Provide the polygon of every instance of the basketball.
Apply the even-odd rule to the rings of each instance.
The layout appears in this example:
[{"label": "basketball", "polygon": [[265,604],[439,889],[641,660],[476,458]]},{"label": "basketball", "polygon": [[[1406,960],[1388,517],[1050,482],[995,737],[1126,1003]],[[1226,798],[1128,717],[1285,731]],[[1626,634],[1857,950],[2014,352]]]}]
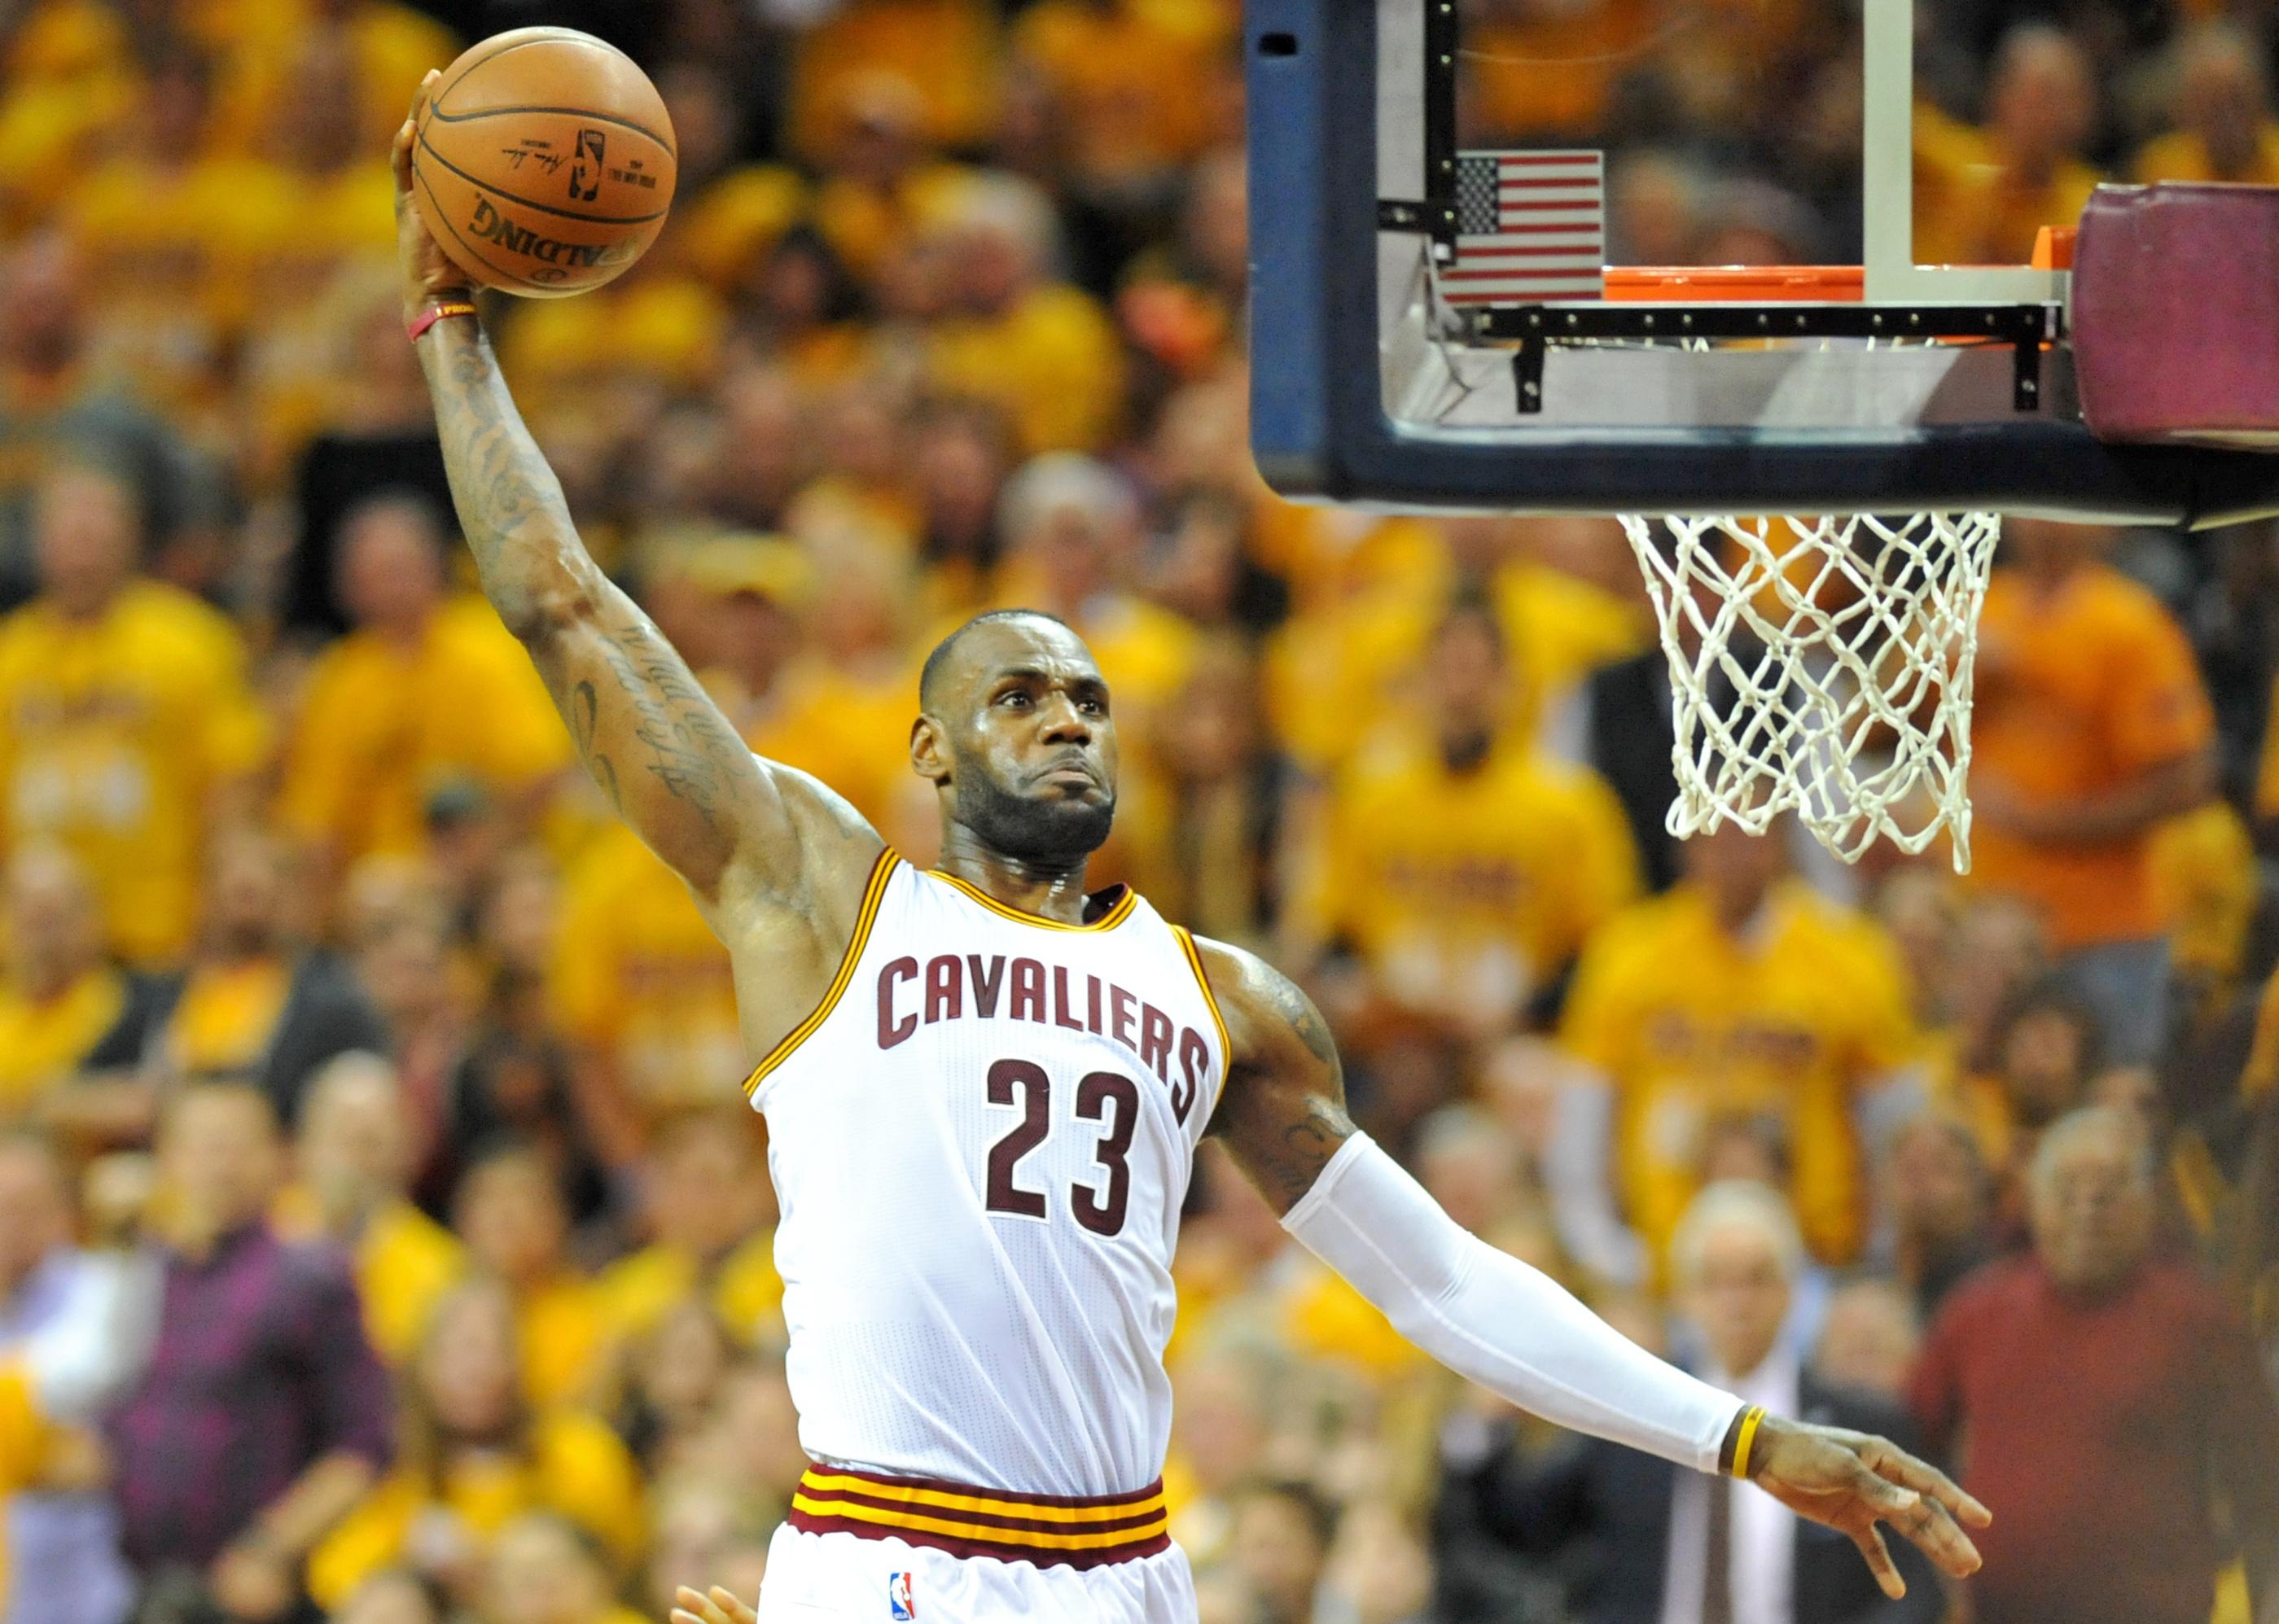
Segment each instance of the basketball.
[{"label": "basketball", "polygon": [[658,235],[672,197],[678,169],[674,137],[664,100],[643,71],[616,48],[589,34],[562,27],[530,27],[497,34],[464,51],[443,73],[418,122],[412,154],[414,203],[440,246],[468,275],[484,285],[525,296],[559,297],[601,287],[628,270]]}]

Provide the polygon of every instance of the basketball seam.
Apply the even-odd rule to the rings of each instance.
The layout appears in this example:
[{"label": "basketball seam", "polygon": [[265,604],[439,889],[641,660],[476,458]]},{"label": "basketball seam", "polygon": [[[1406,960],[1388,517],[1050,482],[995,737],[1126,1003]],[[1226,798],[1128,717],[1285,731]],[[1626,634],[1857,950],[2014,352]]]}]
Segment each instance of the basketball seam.
[{"label": "basketball seam", "polygon": [[641,134],[677,160],[677,153],[671,142],[651,129],[634,121],[583,108],[541,104],[521,104],[483,109],[454,115],[431,105],[430,117],[452,124],[473,121],[490,117],[520,113],[543,113],[567,116],[616,126]]},{"label": "basketball seam", "polygon": [[[473,259],[509,282],[523,287],[541,288],[545,287],[495,263],[478,251],[451,223],[448,211],[424,176],[418,175],[415,167],[415,177],[434,203],[436,218],[441,221],[445,228]],[[547,288],[549,293],[557,290]]]},{"label": "basketball seam", "polygon": [[549,34],[541,38],[522,40],[503,47],[466,65],[458,74],[441,88],[428,105],[427,111],[432,114],[437,113],[441,102],[477,68],[516,50],[543,43],[561,42],[557,35]]},{"label": "basketball seam", "polygon": [[418,146],[443,167],[482,191],[526,208],[586,223],[618,225],[642,225],[664,218],[669,209],[633,217],[610,217],[595,215],[547,204],[508,192],[464,170],[446,157],[427,141],[423,130],[418,136]]}]

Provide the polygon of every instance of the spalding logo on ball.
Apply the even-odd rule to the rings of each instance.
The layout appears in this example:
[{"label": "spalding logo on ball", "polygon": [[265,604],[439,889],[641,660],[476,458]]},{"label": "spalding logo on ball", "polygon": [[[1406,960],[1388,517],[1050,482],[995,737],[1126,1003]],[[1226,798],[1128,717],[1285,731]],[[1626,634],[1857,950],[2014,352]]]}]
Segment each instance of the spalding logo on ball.
[{"label": "spalding logo on ball", "polygon": [[645,73],[615,47],[589,34],[561,27],[533,27],[501,34],[472,47],[445,71],[418,123],[413,149],[413,197],[423,220],[446,254],[474,280],[513,294],[541,297],[568,295],[603,285],[627,269],[653,242],[664,223],[677,178],[676,146],[665,103]]}]

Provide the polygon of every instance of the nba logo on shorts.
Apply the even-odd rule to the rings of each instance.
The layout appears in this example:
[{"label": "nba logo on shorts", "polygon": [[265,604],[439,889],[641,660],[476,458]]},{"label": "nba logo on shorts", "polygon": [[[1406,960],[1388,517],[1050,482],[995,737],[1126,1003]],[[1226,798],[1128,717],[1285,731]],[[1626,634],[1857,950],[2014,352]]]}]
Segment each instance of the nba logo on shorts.
[{"label": "nba logo on shorts", "polygon": [[911,1572],[894,1572],[889,1574],[888,1595],[892,1619],[895,1620],[910,1620],[915,1619],[915,1613]]}]

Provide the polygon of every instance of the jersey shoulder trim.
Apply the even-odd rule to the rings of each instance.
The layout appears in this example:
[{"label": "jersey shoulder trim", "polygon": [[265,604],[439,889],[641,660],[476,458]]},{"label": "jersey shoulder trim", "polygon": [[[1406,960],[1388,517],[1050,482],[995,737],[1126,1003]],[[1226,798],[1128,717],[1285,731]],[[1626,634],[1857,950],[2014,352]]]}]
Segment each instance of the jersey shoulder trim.
[{"label": "jersey shoulder trim", "polygon": [[960,877],[936,869],[921,871],[927,877],[945,882],[991,911],[1013,921],[1042,929],[1064,931],[1103,931],[1114,929],[1130,916],[1138,903],[1138,893],[1128,886],[1123,887],[1117,899],[1098,919],[1074,924],[1045,917],[1005,904]]},{"label": "jersey shoulder trim", "polygon": [[827,1019],[843,995],[863,956],[888,881],[900,858],[891,845],[880,852],[867,883],[851,939],[837,971],[816,1009],[771,1049],[748,1074],[742,1089],[748,1099],[763,1081]]},{"label": "jersey shoulder trim", "polygon": [[[1193,936],[1186,928],[1173,923],[1170,929],[1196,980],[1213,1022],[1220,1044],[1221,1063],[1221,1084],[1219,1094],[1223,1097],[1232,1069],[1232,1056],[1231,1041],[1222,1011],[1209,984]],[[1206,1112],[1204,1120],[1208,1122],[1210,1114]],[[1213,1105],[1214,1112],[1217,1102],[1215,1099]]]}]

